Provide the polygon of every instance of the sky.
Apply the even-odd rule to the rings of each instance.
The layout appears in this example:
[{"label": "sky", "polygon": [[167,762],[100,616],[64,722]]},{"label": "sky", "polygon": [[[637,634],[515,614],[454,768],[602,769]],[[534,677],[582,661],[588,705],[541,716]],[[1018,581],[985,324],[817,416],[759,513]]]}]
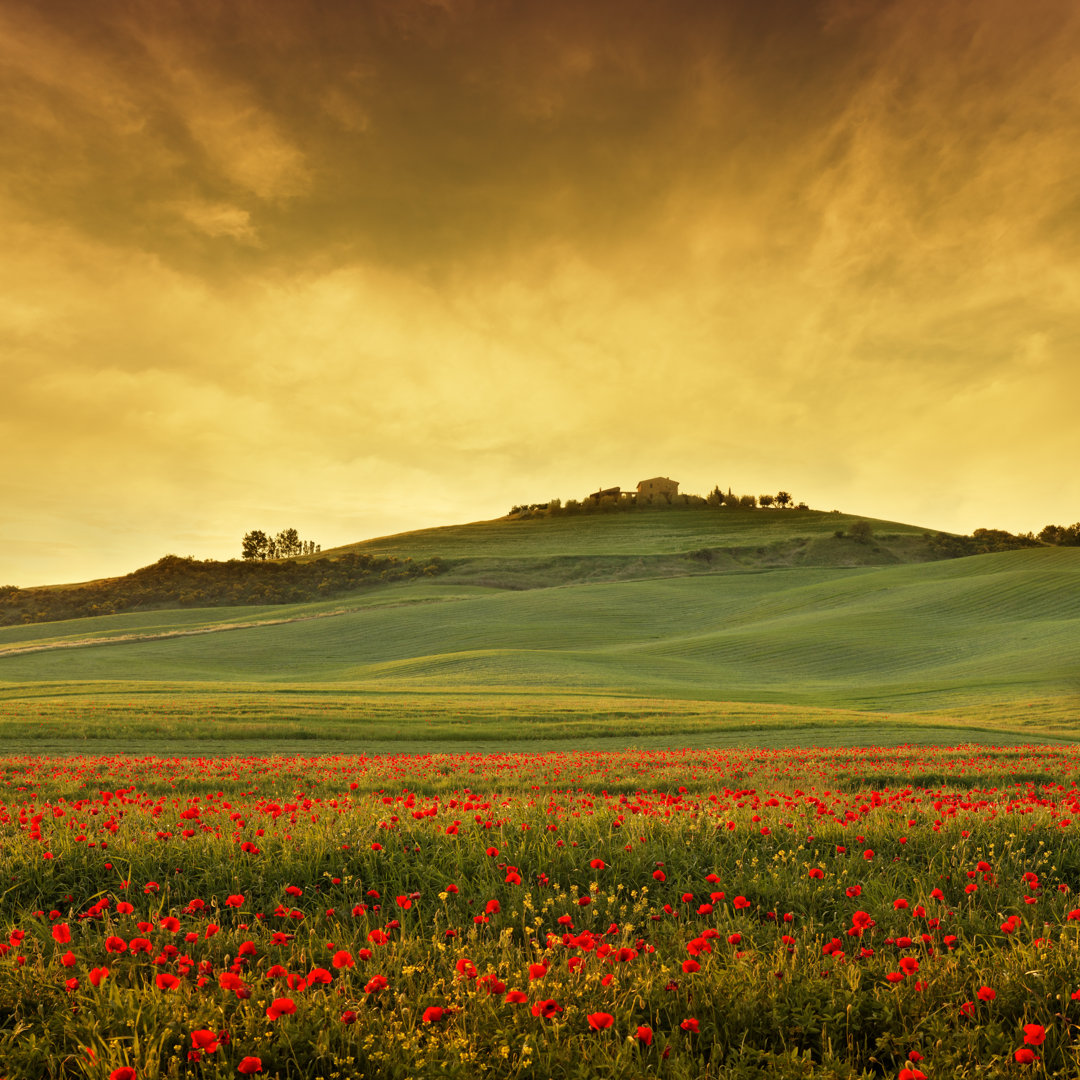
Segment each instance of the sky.
[{"label": "sky", "polygon": [[981,526],[1023,531],[1080,519],[1080,4],[1066,0],[125,0],[0,0],[0,583],[28,586],[121,574],[170,554],[235,558],[245,531],[291,528],[327,547],[415,528],[499,517],[512,507],[668,475],[685,491],[788,492],[812,506],[964,533]]}]

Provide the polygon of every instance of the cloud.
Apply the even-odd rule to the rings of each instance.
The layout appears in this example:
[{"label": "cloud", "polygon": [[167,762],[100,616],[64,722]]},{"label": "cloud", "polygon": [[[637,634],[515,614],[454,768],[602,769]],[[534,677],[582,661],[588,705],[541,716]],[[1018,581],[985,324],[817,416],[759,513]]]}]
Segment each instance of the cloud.
[{"label": "cloud", "polygon": [[253,242],[257,240],[257,233],[253,226],[249,211],[226,203],[212,203],[199,200],[191,200],[175,204],[176,212],[187,222],[210,237],[218,237],[225,236],[244,241]]},{"label": "cloud", "polygon": [[814,503],[945,526],[1037,528],[1080,496],[1069,462],[1080,306],[1076,48],[1080,14],[1066,1],[929,3],[574,3],[164,4],[9,3],[0,11],[1,217],[8,249],[0,271],[0,352],[6,408],[0,415],[0,498],[18,509],[21,542],[59,553],[58,521],[87,542],[79,576],[148,562],[188,536],[197,554],[222,554],[247,527],[296,525],[336,543],[416,525],[501,513],[510,505],[668,472],[690,489],[790,490]]}]

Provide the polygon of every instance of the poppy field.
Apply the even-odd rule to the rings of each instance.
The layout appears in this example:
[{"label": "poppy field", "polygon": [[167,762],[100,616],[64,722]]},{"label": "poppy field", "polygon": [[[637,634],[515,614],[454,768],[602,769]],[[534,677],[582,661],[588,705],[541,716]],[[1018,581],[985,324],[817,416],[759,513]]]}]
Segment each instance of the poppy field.
[{"label": "poppy field", "polygon": [[862,1077],[925,1078],[1080,1075],[1080,750],[1075,747],[778,749],[291,757],[36,756],[0,758],[0,1077],[19,1078],[290,1077]]}]

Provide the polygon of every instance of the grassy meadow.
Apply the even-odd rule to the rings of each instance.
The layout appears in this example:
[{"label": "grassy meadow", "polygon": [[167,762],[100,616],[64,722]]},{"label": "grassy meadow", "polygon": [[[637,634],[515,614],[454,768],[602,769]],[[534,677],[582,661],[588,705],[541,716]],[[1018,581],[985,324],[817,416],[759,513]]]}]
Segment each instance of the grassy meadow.
[{"label": "grassy meadow", "polygon": [[840,537],[854,518],[821,512],[676,510],[482,523],[418,532],[354,547],[369,554],[444,559],[448,569],[436,578],[375,585],[343,597],[299,604],[145,611],[0,629],[0,730],[12,745],[140,745],[162,738],[255,747],[266,738],[282,749],[304,742],[357,748],[481,743],[486,746],[561,745],[567,740],[684,741],[687,746],[727,745],[740,740],[828,742],[936,740],[958,725],[976,739],[1071,738],[1080,694],[1080,549],[1044,547],[951,559],[937,558],[924,530],[878,521],[871,544]]}]

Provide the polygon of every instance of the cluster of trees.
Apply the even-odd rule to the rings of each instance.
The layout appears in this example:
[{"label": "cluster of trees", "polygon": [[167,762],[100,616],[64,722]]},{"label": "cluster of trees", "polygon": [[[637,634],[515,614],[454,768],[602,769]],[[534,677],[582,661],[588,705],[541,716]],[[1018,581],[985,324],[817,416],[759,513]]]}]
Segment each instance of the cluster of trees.
[{"label": "cluster of trees", "polygon": [[1056,546],[1080,546],[1080,522],[1069,526],[1046,525],[1037,535],[1030,532],[1014,534],[998,529],[977,528],[970,536],[949,536],[942,533],[926,537],[936,549],[947,556],[958,557],[1049,545]]},{"label": "cluster of trees", "polygon": [[545,503],[519,504],[512,507],[508,516],[514,518],[524,518],[627,511],[647,507],[667,508],[722,507],[748,509],[777,507],[804,510],[810,509],[805,502],[795,503],[790,493],[781,491],[774,495],[734,495],[730,488],[725,494],[718,485],[706,496],[687,494],[666,495],[659,494],[641,498],[634,492],[621,492],[617,495],[606,495],[596,499],[589,497],[581,500],[571,499],[564,502],[557,498]]},{"label": "cluster of trees", "polygon": [[261,530],[253,530],[245,534],[242,540],[241,549],[242,558],[246,560],[269,560],[316,554],[321,551],[321,545],[311,541],[302,540],[295,528],[287,528],[272,536]]},{"label": "cluster of trees", "polygon": [[970,535],[952,536],[942,533],[934,535],[924,534],[924,538],[930,542],[931,547],[945,557],[960,557],[1041,546],[1040,541],[1030,532],[1023,534],[1012,534],[1004,530],[979,528]]},{"label": "cluster of trees", "polygon": [[81,585],[21,589],[14,586],[0,587],[0,625],[22,624],[168,607],[206,607],[295,603],[330,598],[376,583],[437,575],[446,568],[438,558],[423,561],[348,553],[304,563],[230,560],[222,562],[169,555],[124,577]]},{"label": "cluster of trees", "polygon": [[1057,546],[1080,546],[1080,521],[1069,526],[1047,525],[1037,534],[1037,539],[1046,544]]},{"label": "cluster of trees", "polygon": [[705,499],[707,505],[717,507],[725,506],[745,509],[777,507],[781,509],[792,508],[802,510],[810,509],[805,502],[795,503],[792,496],[789,492],[782,490],[775,494],[745,495],[735,495],[729,487],[725,494],[717,484]]}]

